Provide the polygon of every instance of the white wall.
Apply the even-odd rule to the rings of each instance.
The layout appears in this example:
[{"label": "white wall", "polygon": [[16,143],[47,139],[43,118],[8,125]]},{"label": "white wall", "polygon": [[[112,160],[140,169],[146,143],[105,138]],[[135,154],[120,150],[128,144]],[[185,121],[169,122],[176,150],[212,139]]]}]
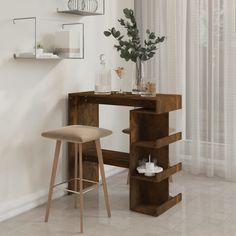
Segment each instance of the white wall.
[{"label": "white wall", "polygon": [[[109,60],[111,68],[123,65],[130,71],[130,65],[122,61],[112,47],[113,41],[104,37],[102,32],[107,28],[115,24],[117,19],[122,16],[122,9],[126,7],[133,8],[133,0],[106,0],[106,16],[88,17],[82,17],[56,14],[58,0],[9,0],[1,3],[0,10],[0,188],[0,221],[44,202],[46,198],[54,146],[54,142],[40,137],[40,132],[67,124],[67,93],[72,92],[93,90],[95,69],[98,63],[98,57],[100,53],[105,53]],[[41,18],[44,26],[42,34],[48,34],[50,21],[61,23],[66,22],[85,22],[85,60],[44,61],[17,61],[12,58],[13,52],[30,42],[21,38],[28,32],[18,32],[11,21],[13,17],[37,16]],[[126,108],[115,109],[104,106],[101,110],[101,120],[100,125],[114,130],[114,135],[102,143],[108,148],[112,145],[117,150],[128,150],[128,137],[121,134],[121,129],[126,128],[128,124],[128,113]],[[60,163],[57,181],[66,177],[66,161]],[[132,82],[127,79],[127,86]],[[111,174],[115,169],[108,169]]]}]

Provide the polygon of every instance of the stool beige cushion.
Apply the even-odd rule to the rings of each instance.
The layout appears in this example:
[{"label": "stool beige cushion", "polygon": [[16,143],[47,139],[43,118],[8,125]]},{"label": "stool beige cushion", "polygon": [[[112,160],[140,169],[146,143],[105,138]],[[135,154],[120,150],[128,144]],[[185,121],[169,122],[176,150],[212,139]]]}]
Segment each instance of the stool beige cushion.
[{"label": "stool beige cushion", "polygon": [[53,130],[45,132],[42,133],[42,136],[48,138],[59,140],[63,140],[71,142],[82,143],[97,140],[101,138],[109,135],[113,133],[109,130],[105,129],[96,127],[79,125],[73,125],[71,126],[67,126]]}]

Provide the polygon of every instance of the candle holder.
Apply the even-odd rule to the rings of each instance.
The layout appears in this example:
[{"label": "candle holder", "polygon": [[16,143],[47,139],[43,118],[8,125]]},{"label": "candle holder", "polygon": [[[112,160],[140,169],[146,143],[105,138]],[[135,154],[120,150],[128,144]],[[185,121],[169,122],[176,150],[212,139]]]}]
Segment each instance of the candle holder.
[{"label": "candle holder", "polygon": [[156,163],[151,161],[151,156],[149,153],[149,160],[148,162],[142,161],[142,164],[138,167],[137,168],[138,173],[143,174],[148,177],[155,176],[155,174],[159,173],[163,171],[163,168],[154,164]]}]

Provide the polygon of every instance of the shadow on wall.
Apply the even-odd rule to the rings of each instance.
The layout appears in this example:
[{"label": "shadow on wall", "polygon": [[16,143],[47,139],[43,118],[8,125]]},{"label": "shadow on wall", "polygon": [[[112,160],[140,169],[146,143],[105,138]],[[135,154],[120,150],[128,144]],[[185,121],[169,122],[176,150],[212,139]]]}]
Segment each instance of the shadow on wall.
[{"label": "shadow on wall", "polygon": [[[0,125],[1,129],[0,136],[1,145],[0,150],[0,154],[1,158],[25,158],[34,155],[37,156],[34,149],[38,150],[37,146],[42,130],[48,127],[52,127],[59,124],[66,124],[66,98],[63,97],[64,91],[63,76],[54,69],[58,66],[58,61],[34,61],[30,60],[24,61],[14,61],[14,59],[4,63],[0,68]],[[25,149],[27,153],[32,151],[32,155],[29,153],[21,154],[17,152],[20,152]]]}]

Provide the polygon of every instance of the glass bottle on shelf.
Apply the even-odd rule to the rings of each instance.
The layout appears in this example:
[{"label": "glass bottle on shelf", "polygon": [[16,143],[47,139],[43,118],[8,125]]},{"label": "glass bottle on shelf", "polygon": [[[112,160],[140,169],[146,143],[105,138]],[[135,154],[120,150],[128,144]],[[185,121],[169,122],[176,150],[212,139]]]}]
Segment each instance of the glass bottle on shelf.
[{"label": "glass bottle on shelf", "polygon": [[99,70],[96,76],[95,87],[95,94],[100,94],[107,95],[111,94],[111,71],[107,68],[105,59],[105,55],[103,54],[101,54],[100,57],[100,61]]}]

